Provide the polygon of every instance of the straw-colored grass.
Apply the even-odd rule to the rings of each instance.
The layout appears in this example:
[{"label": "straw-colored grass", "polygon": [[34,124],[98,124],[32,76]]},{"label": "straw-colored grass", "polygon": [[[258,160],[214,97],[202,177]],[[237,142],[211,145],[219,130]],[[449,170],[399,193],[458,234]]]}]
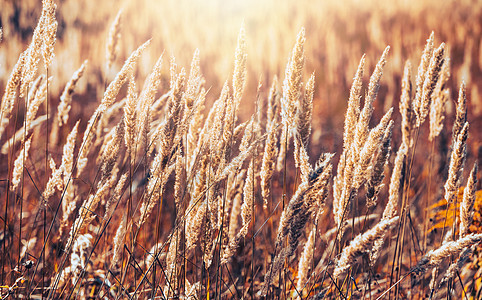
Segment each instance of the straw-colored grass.
[{"label": "straw-colored grass", "polygon": [[[346,17],[332,0],[322,5],[306,1],[269,7],[283,15],[291,13],[304,22],[295,28],[280,24],[271,43],[279,43],[279,54],[253,52],[264,30],[274,30],[267,15],[265,28],[249,18],[237,24],[227,61],[225,49],[191,49],[196,37],[186,38],[181,25],[178,30],[187,50],[180,53],[160,50],[158,36],[147,37],[133,20],[134,9],[127,3],[115,8],[99,3],[98,15],[104,12],[109,18],[68,15],[67,10],[80,3],[45,0],[37,7],[40,18],[25,31],[22,16],[32,8],[27,4],[7,3],[0,13],[0,86],[2,93],[0,124],[0,250],[0,297],[5,298],[208,299],[266,298],[270,299],[425,298],[478,298],[482,292],[480,260],[482,233],[482,198],[478,162],[482,156],[477,105],[482,62],[480,5],[447,1],[450,8],[479,17],[473,25],[458,19],[438,28],[424,18],[446,18],[447,11],[426,4],[409,9],[400,2],[393,2],[392,20],[383,15],[390,10],[384,5],[367,12],[370,25],[360,24],[359,15]],[[321,7],[333,10],[326,23],[318,21],[313,9]],[[418,16],[420,26],[405,25],[404,14]],[[139,2],[139,11],[154,9],[159,4]],[[218,72],[218,59],[229,63],[229,72]],[[179,4],[194,24],[198,20],[185,5]],[[166,22],[178,22],[167,12],[160,17]],[[161,43],[173,41],[165,32]],[[72,59],[68,65],[63,55],[71,53]],[[78,43],[70,43],[76,33],[80,35]],[[456,35],[446,27],[457,26]],[[392,32],[396,39],[382,38]],[[331,31],[316,25],[339,28]],[[359,48],[351,39],[361,39]]]}]

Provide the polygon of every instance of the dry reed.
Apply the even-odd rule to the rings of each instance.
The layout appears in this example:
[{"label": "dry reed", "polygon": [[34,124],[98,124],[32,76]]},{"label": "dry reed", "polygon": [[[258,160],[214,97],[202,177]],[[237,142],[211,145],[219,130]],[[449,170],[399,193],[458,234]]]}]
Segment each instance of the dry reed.
[{"label": "dry reed", "polygon": [[[465,162],[475,162],[478,132],[468,141],[468,116],[475,114],[479,74],[475,58],[481,46],[470,39],[458,48],[450,39],[436,47],[433,32],[426,42],[412,87],[411,62],[402,63],[425,33],[418,32],[417,41],[395,37],[385,49],[380,37],[374,38],[371,21],[368,26],[345,27],[347,36],[360,36],[366,54],[361,57],[347,96],[344,89],[352,79],[346,70],[359,60],[359,47],[335,48],[344,35],[329,31],[322,48],[315,56],[305,40],[316,28],[310,23],[299,31],[284,70],[283,84],[278,87],[277,69],[262,62],[255,66],[257,54],[247,42],[255,26],[248,19],[239,30],[232,68],[226,78],[212,77],[218,67],[207,48],[203,54],[186,42],[186,54],[170,59],[169,73],[164,75],[163,54],[144,51],[152,43],[151,52],[159,51],[157,34],[131,53],[111,82],[118,57],[144,37],[127,35],[138,23],[130,21],[130,4],[117,14],[109,31],[104,56],[89,57],[89,74],[85,73],[86,62],[76,56],[92,54],[83,37],[71,33],[72,23],[82,27],[83,16],[73,20],[58,14],[53,0],[43,0],[41,14],[29,40],[23,35],[17,48],[12,30],[0,31],[13,55],[6,55],[11,77],[0,80],[6,86],[1,101],[0,134],[4,173],[2,220],[1,296],[36,297],[41,294],[50,298],[250,298],[356,298],[392,296],[396,298],[423,295],[429,291],[435,296],[462,293],[453,278],[457,278],[467,295],[480,292],[480,270],[470,270],[469,258],[479,262],[480,220],[477,163],[472,167],[459,205]],[[452,121],[451,90],[462,76],[468,80],[460,85],[448,162],[447,124]],[[433,229],[429,231],[427,214],[415,213],[424,208],[421,199],[427,199],[426,210],[434,210]],[[444,183],[444,199],[430,207],[429,203],[439,197],[430,185]],[[425,162],[424,133],[431,142],[434,160]],[[429,285],[424,284],[429,275],[404,281],[411,274],[423,274],[431,268],[433,274]],[[343,109],[340,96],[348,97],[344,122],[334,114]],[[76,38],[83,41],[77,51],[66,57],[63,49],[72,49]],[[259,67],[264,68],[256,88],[250,75]],[[375,68],[363,89],[365,63]],[[375,50],[384,52],[376,63],[369,63]],[[84,73],[86,89],[75,88]],[[393,147],[399,144],[394,160],[389,157]],[[391,106],[398,105],[401,117],[396,117]],[[189,73],[183,66],[192,54]],[[49,107],[57,102],[57,110],[52,114]],[[389,49],[395,58],[387,63]],[[467,38],[467,31],[461,30],[461,38]],[[84,137],[76,143],[81,129]],[[249,116],[250,104],[256,113]],[[428,115],[431,123],[422,126]],[[1,26],[12,26],[11,19]],[[467,95],[473,99],[468,108]],[[398,223],[398,231],[389,232]],[[89,37],[96,35],[92,26]],[[81,65],[77,71],[68,67]],[[463,47],[464,57],[457,56]]]}]

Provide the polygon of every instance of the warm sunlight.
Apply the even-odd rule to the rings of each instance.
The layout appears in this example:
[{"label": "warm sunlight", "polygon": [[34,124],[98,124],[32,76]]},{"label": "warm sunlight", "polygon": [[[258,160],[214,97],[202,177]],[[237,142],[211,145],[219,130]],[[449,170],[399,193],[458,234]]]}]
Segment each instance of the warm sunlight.
[{"label": "warm sunlight", "polygon": [[482,111],[482,1],[464,0],[379,1],[365,0],[0,0],[0,299],[177,299],[182,300],[223,299],[481,299],[482,291]]}]

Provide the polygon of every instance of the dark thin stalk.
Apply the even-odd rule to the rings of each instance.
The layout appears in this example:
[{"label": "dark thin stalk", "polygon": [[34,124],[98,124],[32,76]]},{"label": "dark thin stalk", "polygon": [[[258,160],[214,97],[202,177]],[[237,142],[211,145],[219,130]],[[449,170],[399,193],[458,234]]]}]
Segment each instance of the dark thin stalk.
[{"label": "dark thin stalk", "polygon": [[[417,127],[416,132],[415,142],[412,151],[410,161],[406,157],[406,161],[409,163],[408,176],[405,176],[405,183],[403,189],[402,200],[401,213],[401,217],[399,221],[399,225],[396,244],[395,243],[395,248],[394,257],[392,263],[392,268],[390,278],[390,285],[392,285],[393,275],[395,269],[396,264],[398,267],[396,277],[397,282],[400,278],[401,266],[403,262],[403,256],[402,258],[403,250],[404,239],[406,220],[406,209],[408,209],[408,200],[411,183],[411,179],[412,171],[414,160],[415,152],[417,145],[420,131],[420,127]],[[396,299],[398,297],[399,289],[397,285],[395,292]],[[400,250],[397,255],[398,246]],[[400,236],[400,229],[401,231],[401,239]]]},{"label": "dark thin stalk", "polygon": [[[285,208],[285,201],[287,197],[286,192],[287,192],[287,188],[286,184],[287,180],[287,163],[288,141],[288,126],[286,126],[285,131],[285,147],[284,160],[283,177],[283,181],[282,188],[283,186],[282,205],[283,212]],[[284,298],[287,299],[286,294],[286,280],[285,282],[286,274],[286,264],[287,262],[285,258],[284,266],[281,271],[280,269],[279,280],[279,285],[283,284],[283,286]],[[288,242],[287,238],[285,238],[285,246],[287,246]],[[283,281],[282,278],[282,273],[283,275]]]},{"label": "dark thin stalk", "polygon": [[[8,230],[8,225],[9,221],[8,216],[9,200],[11,176],[12,176],[11,172],[12,172],[14,165],[14,156],[15,134],[14,136],[13,143],[9,147],[11,151],[9,151],[10,160],[6,159],[9,162],[8,167],[7,179],[6,183],[5,202],[4,226],[5,239],[3,243],[3,253],[7,254],[6,249],[6,245],[8,240],[6,237]],[[7,259],[7,256],[2,256],[2,271],[1,278],[2,282],[6,282],[5,273],[5,263]],[[17,112],[15,116],[14,133],[17,129],[17,124],[19,112],[19,105],[17,105]],[[1,113],[2,118],[0,120],[3,119],[3,109]],[[5,132],[6,130],[8,128],[5,128]]]},{"label": "dark thin stalk", "polygon": [[428,211],[429,203],[431,195],[430,196],[431,191],[432,177],[433,168],[434,152],[434,141],[436,140],[432,140],[431,145],[430,158],[429,169],[429,173],[427,195],[425,203],[424,222],[424,227],[423,248],[425,252],[427,248],[427,241],[428,221]]},{"label": "dark thin stalk", "polygon": [[[62,195],[55,211],[51,224],[50,223],[49,229],[47,233],[47,238],[49,237],[51,233],[57,216],[62,205],[62,202],[68,186],[72,180],[72,173],[71,173],[68,180],[66,185],[63,190]],[[32,277],[34,279],[40,262],[37,262]],[[45,250],[45,242],[44,244],[39,257],[43,257]],[[33,291],[29,292],[31,286],[27,285],[27,289],[26,290],[28,295],[30,296]],[[83,144],[82,144],[79,150],[79,154],[80,153],[85,145]],[[73,168],[74,170],[78,162],[78,158],[74,164]],[[49,297],[50,297],[55,289],[52,289],[49,293]],[[95,123],[98,117],[98,115],[96,112],[96,116],[94,119],[94,123]],[[90,131],[86,133],[88,136],[91,132]],[[59,270],[60,273],[63,267],[63,265]],[[65,255],[71,250],[69,249],[66,253]],[[42,201],[44,201],[43,199],[42,197]]]},{"label": "dark thin stalk", "polygon": [[[25,177],[25,171],[24,173],[26,160],[25,158],[26,154],[24,150],[23,152],[22,165],[23,165],[22,172],[22,181],[20,199],[20,204],[19,225],[19,233],[18,242],[19,246],[18,253],[19,255],[17,265],[20,266],[21,254],[21,250],[22,246],[21,244],[22,232],[22,228],[23,200],[24,193]],[[25,143],[26,139],[26,116],[24,119],[24,129],[23,140]],[[26,100],[24,103],[24,110],[26,113],[28,106],[28,87],[27,89],[27,95]]]},{"label": "dark thin stalk", "polygon": [[[46,70],[46,118],[47,116],[46,123],[46,140],[45,147],[46,145],[45,152],[45,175],[48,171],[49,141],[49,99],[48,95],[49,95],[48,91],[49,83],[49,69],[47,65]],[[43,230],[44,244],[44,248],[45,248],[47,241],[46,231],[47,219],[46,213],[46,209],[44,206],[43,221]],[[44,250],[42,257],[44,263],[44,267],[42,269],[42,285],[41,294],[43,298],[45,283],[45,261],[46,263],[45,254]]]}]

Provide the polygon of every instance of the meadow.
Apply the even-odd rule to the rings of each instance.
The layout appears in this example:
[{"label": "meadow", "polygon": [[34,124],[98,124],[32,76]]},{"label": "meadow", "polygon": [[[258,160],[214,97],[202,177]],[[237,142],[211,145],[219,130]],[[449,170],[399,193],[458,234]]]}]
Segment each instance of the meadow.
[{"label": "meadow", "polygon": [[481,175],[482,149],[482,1],[367,1],[183,0],[143,1],[2,0],[0,14],[0,294],[2,298],[58,299],[414,299],[482,299],[482,203]]}]

